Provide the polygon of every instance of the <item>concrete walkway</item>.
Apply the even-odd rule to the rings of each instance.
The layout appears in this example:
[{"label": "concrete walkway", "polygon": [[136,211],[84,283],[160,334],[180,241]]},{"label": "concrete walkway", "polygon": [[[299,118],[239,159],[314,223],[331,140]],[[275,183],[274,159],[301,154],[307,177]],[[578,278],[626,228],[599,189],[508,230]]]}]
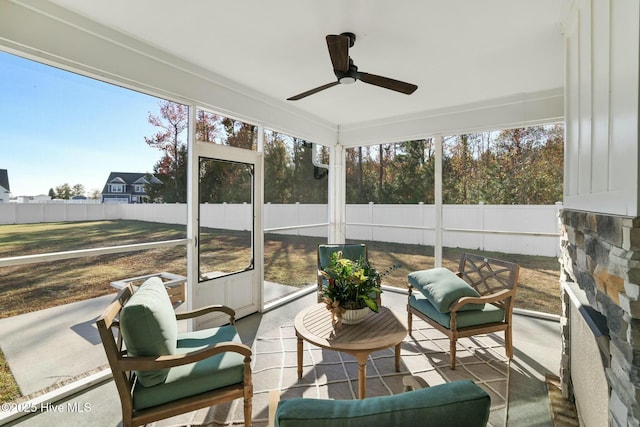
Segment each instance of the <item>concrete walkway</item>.
[{"label": "concrete walkway", "polygon": [[[23,393],[29,394],[107,364],[106,358],[94,323],[97,317],[112,300],[114,294],[94,299],[0,320],[0,346]],[[514,355],[510,385],[509,426],[552,426],[544,374],[558,374],[561,350],[560,328],[558,322],[517,315],[514,318]],[[49,407],[40,407],[38,412],[14,421],[8,425],[31,426],[85,425],[98,426],[118,426],[121,421],[120,403],[113,381],[109,380]],[[251,346],[255,337],[286,323],[292,323],[295,316],[301,309],[315,302],[315,294],[310,294],[263,314],[256,313],[239,320],[237,326],[243,342]],[[406,295],[386,291],[383,295],[384,305],[398,311],[406,310]],[[270,292],[287,293],[291,288],[276,288]]]},{"label": "concrete walkway", "polygon": [[[49,390],[95,370],[108,365],[95,322],[104,309],[112,302],[116,294],[117,293],[73,303],[8,318],[0,319],[0,348],[4,354],[23,396]],[[266,282],[265,287],[265,300],[270,301],[299,290],[299,288]],[[186,331],[187,322],[179,322],[180,333]],[[175,307],[178,312],[184,310],[184,304]]]}]

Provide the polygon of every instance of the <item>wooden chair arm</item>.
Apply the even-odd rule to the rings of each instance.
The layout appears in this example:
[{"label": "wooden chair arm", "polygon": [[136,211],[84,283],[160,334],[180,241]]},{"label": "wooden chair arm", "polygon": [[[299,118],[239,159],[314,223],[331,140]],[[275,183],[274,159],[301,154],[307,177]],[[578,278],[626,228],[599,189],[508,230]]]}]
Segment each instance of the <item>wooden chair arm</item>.
[{"label": "wooden chair arm", "polygon": [[268,397],[268,427],[273,427],[275,424],[275,416],[280,399],[280,390],[270,390]]},{"label": "wooden chair arm", "polygon": [[223,342],[198,350],[182,354],[169,355],[154,357],[125,357],[120,360],[119,363],[123,370],[131,371],[138,370],[140,371],[164,369],[192,363],[226,352],[236,352],[246,357],[244,358],[250,358],[252,354],[251,349],[246,345],[234,342],[228,341]]},{"label": "wooden chair arm", "polygon": [[176,320],[183,320],[201,316],[207,314],[215,312],[223,312],[229,315],[231,324],[235,323],[235,311],[231,308],[227,306],[221,305],[210,305],[201,308],[186,312],[180,313],[176,313]]},{"label": "wooden chair arm", "polygon": [[451,312],[457,312],[463,305],[476,303],[474,304],[492,303],[498,301],[504,300],[510,297],[515,294],[515,290],[504,289],[494,293],[490,294],[479,297],[463,297],[459,298],[455,304],[451,308]]}]

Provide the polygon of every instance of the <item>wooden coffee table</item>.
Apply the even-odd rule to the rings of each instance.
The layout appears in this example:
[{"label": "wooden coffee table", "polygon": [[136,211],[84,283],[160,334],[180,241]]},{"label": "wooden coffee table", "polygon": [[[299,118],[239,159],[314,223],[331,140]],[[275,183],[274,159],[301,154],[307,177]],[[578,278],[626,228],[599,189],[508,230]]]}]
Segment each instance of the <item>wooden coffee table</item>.
[{"label": "wooden coffee table", "polygon": [[366,365],[368,357],[372,352],[395,346],[395,368],[398,373],[400,369],[400,354],[401,344],[407,334],[407,329],[403,320],[386,307],[380,307],[379,313],[371,312],[363,322],[355,325],[347,325],[343,324],[341,329],[333,329],[331,315],[323,302],[302,310],[295,318],[294,325],[297,337],[297,361],[298,377],[302,378],[303,350],[303,340],[322,348],[344,352],[352,355],[356,358],[359,368],[358,374],[359,392],[359,398],[364,399],[366,395]]}]

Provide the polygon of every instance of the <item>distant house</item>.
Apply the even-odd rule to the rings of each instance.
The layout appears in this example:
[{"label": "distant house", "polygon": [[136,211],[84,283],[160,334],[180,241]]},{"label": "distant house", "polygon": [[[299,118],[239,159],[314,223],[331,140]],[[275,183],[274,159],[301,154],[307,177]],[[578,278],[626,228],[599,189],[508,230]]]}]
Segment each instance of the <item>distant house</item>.
[{"label": "distant house", "polygon": [[42,195],[32,196],[18,196],[13,200],[11,200],[22,204],[33,203],[45,203],[50,202],[52,201],[50,196],[40,194]]},{"label": "distant house", "polygon": [[111,172],[103,189],[102,194],[102,203],[127,203],[131,204],[148,202],[148,197],[145,190],[145,184],[162,184],[162,182],[155,177],[145,173]]},{"label": "distant house", "polygon": [[10,198],[10,189],[8,175],[8,171],[5,169],[0,169],[0,203],[8,203]]}]

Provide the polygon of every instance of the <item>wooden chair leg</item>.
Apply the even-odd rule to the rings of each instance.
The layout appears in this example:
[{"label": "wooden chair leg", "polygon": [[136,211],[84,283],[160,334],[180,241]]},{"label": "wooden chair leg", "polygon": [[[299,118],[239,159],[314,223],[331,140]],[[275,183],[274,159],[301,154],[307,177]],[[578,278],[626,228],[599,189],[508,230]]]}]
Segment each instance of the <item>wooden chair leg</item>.
[{"label": "wooden chair leg", "polygon": [[451,340],[450,338],[450,368],[451,370],[455,370],[456,364],[456,340],[452,338]]},{"label": "wooden chair leg", "polygon": [[408,313],[408,318],[407,322],[408,332],[409,336],[413,337],[412,332],[412,313],[409,308]]},{"label": "wooden chair leg", "polygon": [[508,359],[511,359],[513,355],[512,344],[512,331],[510,323],[505,331],[505,349],[506,355]]},{"label": "wooden chair leg", "polygon": [[245,423],[244,423],[246,427],[251,427],[252,425],[252,397],[245,397],[244,400],[244,419]]},{"label": "wooden chair leg", "polygon": [[246,427],[251,427],[252,423],[252,402],[253,394],[252,373],[250,367],[251,358],[246,356],[245,361],[245,368],[243,377],[244,381],[243,395],[244,407],[244,419]]}]

